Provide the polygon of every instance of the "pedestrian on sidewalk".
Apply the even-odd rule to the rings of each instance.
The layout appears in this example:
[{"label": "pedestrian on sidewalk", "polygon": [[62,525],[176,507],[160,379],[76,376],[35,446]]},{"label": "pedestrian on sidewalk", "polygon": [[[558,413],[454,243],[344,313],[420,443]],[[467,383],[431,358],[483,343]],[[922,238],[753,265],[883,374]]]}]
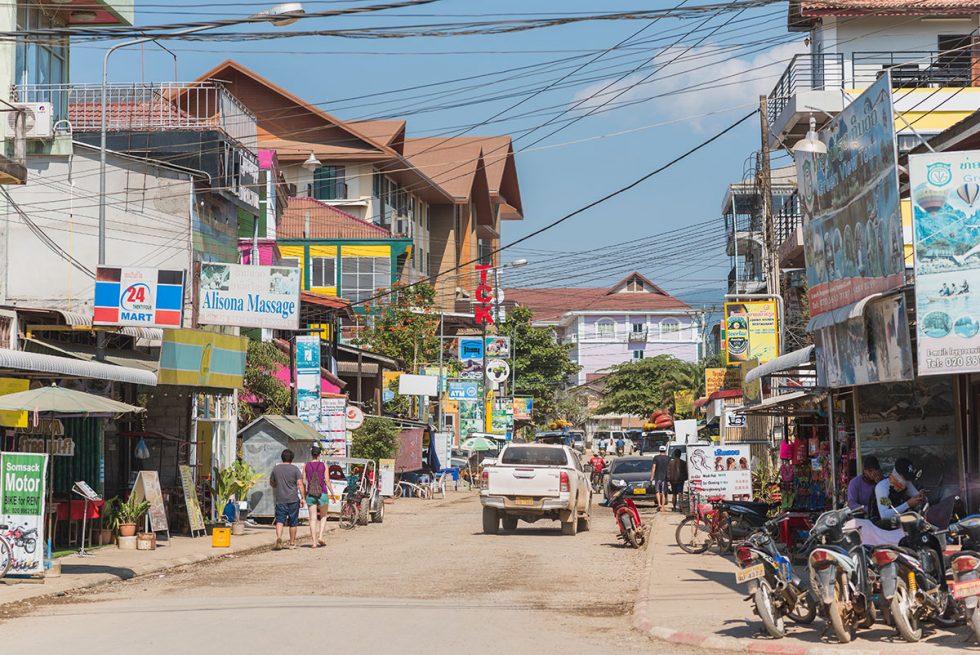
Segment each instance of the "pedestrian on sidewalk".
[{"label": "pedestrian on sidewalk", "polygon": [[311,460],[304,465],[304,476],[306,503],[308,509],[312,548],[326,545],[323,538],[327,522],[327,516],[329,500],[334,497],[334,491],[326,475],[326,466],[320,459],[322,450],[319,445],[315,444],[311,448]]},{"label": "pedestrian on sidewalk", "polygon": [[667,471],[667,478],[672,496],[672,503],[673,511],[678,511],[678,498],[683,492],[684,485],[688,478],[687,464],[681,457],[681,452],[678,448],[673,454],[668,464]]},{"label": "pedestrian on sidewalk", "polygon": [[653,459],[653,465],[652,478],[658,506],[660,512],[664,511],[667,497],[667,483],[668,477],[669,459],[666,454],[666,446],[661,445],[658,450],[658,454]]},{"label": "pedestrian on sidewalk", "polygon": [[295,549],[296,543],[300,508],[304,503],[305,487],[302,473],[298,467],[293,465],[294,453],[286,448],[281,455],[281,463],[275,466],[270,475],[270,485],[274,488],[275,511],[275,521],[276,541],[273,550],[283,550],[282,538],[284,525],[289,528],[289,536],[288,549]]}]

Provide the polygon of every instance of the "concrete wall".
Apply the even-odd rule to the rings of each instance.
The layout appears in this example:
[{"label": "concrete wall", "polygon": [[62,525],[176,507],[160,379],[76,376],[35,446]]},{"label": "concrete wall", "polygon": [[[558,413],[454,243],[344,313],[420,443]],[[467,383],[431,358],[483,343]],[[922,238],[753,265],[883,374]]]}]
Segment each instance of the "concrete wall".
[{"label": "concrete wall", "polygon": [[[59,249],[93,272],[98,264],[99,165],[97,152],[77,146],[72,157],[28,156],[29,182],[25,186],[6,188],[26,219],[9,203],[2,208],[4,219],[0,226],[0,302],[91,312],[95,280],[54,251]],[[106,265],[192,270],[191,222],[190,215],[193,198],[193,183],[188,174],[110,155],[107,170],[107,188],[109,192],[106,215]],[[30,227],[28,219],[52,245],[46,245]]]}]

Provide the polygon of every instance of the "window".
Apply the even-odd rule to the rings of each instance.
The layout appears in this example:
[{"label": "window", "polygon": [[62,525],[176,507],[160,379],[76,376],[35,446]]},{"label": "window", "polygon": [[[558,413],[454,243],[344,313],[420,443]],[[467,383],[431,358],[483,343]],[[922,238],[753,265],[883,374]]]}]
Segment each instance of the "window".
[{"label": "window", "polygon": [[511,445],[506,447],[502,455],[501,464],[506,465],[545,466],[566,466],[568,462],[564,449],[560,447],[522,446]]},{"label": "window", "polygon": [[311,275],[310,288],[325,287],[336,287],[336,261],[334,257],[311,257]]},{"label": "window", "polygon": [[313,198],[320,200],[326,200],[345,199],[347,195],[345,179],[345,168],[342,166],[321,166],[314,171],[313,178]]},{"label": "window", "polygon": [[635,333],[640,333],[644,332],[646,326],[642,323],[634,323],[636,322],[632,323],[632,332]]},{"label": "window", "polygon": [[[20,85],[37,84],[62,84],[68,81],[68,46],[67,38],[45,37],[36,41],[27,41],[18,38],[15,55],[15,83]],[[57,22],[37,4],[17,3],[17,30],[23,31],[65,27],[63,23]],[[67,93],[54,93],[44,90],[20,99],[32,102],[54,102],[54,119],[58,121],[67,117]]]},{"label": "window", "polygon": [[939,77],[936,82],[944,86],[971,86],[971,44],[973,40],[972,35],[938,35],[938,48],[940,52],[936,62],[930,67],[936,71],[932,74]]},{"label": "window", "polygon": [[626,287],[628,292],[643,292],[645,289],[642,281],[634,277],[628,282]]},{"label": "window", "polygon": [[613,338],[615,331],[615,323],[610,319],[602,319],[596,322],[595,328],[596,338]]},{"label": "window", "polygon": [[644,351],[642,350],[633,350],[632,352],[631,350],[632,358],[632,359],[637,360],[642,360],[644,357]]},{"label": "window", "polygon": [[678,340],[680,336],[681,325],[679,321],[675,319],[664,319],[660,324],[660,329],[661,339],[670,340]]},{"label": "window", "polygon": [[391,267],[391,261],[389,257],[344,257],[341,264],[341,278],[342,296],[354,303],[369,299],[380,289],[386,289],[390,286],[392,278]]}]

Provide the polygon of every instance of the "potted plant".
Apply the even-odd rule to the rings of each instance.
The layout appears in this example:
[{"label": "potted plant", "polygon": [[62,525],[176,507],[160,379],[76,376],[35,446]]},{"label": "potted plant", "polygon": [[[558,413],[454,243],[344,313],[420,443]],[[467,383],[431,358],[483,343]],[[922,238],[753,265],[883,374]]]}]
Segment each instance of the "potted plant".
[{"label": "potted plant", "polygon": [[[261,477],[252,466],[238,459],[230,466],[222,470],[215,472],[211,486],[212,494],[215,504],[215,510],[219,523],[225,514],[225,508],[232,499],[243,500]],[[244,523],[239,520],[239,511],[237,501],[234,505],[234,519],[232,523],[233,534],[242,534],[244,530]]]},{"label": "potted plant", "polygon": [[114,497],[105,501],[100,514],[101,518],[101,528],[99,532],[99,541],[100,545],[106,545],[112,542],[114,535],[117,533],[119,525],[119,514],[118,507],[121,501],[118,497]]},{"label": "potted plant", "polygon": [[150,502],[143,500],[138,502],[135,496],[131,495],[127,500],[119,503],[118,508],[118,534],[122,537],[130,537],[135,536],[138,522],[148,510],[150,506]]},{"label": "potted plant", "polygon": [[[244,461],[238,460],[230,467],[234,471],[235,485],[235,498],[239,501],[246,500],[250,491],[257,483],[261,479],[262,475],[256,471],[254,467]],[[235,521],[232,526],[233,534],[244,534],[244,523],[240,517],[240,508],[237,502],[235,508]]]}]

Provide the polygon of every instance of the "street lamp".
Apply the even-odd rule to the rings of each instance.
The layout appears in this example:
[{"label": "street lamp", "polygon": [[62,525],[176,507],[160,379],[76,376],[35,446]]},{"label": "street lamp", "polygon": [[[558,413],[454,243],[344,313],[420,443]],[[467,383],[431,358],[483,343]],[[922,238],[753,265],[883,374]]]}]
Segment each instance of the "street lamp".
[{"label": "street lamp", "polygon": [[494,268],[494,321],[499,323],[499,309],[503,300],[500,285],[500,278],[499,273],[501,269],[508,268],[519,268],[525,266],[529,263],[527,259],[523,258],[502,264]]},{"label": "street lamp", "polygon": [[794,153],[799,152],[809,153],[822,155],[828,152],[827,145],[820,140],[816,128],[815,119],[811,113],[809,120],[809,129],[804,138],[797,142],[792,149]]},{"label": "street lamp", "polygon": [[[100,142],[100,192],[98,234],[98,262],[100,266],[105,264],[106,252],[106,152],[107,130],[107,69],[110,56],[119,49],[156,40],[160,35],[139,38],[117,44],[109,48],[104,57],[101,82],[101,119]],[[241,22],[268,22],[277,27],[287,26],[297,21],[305,12],[302,4],[298,2],[290,2],[277,5],[253,15]],[[169,33],[168,36],[184,35],[219,28],[225,24],[208,24],[193,27]]]}]

